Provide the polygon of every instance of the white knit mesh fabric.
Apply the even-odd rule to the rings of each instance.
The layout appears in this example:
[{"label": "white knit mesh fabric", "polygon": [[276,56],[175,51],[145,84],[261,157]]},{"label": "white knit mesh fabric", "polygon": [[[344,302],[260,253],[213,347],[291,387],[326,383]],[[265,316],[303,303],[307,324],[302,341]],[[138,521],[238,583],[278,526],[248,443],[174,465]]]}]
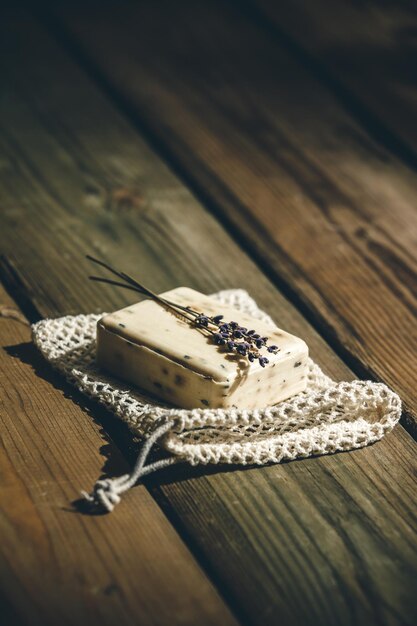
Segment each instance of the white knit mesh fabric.
[{"label": "white knit mesh fabric", "polygon": [[[119,381],[104,374],[95,364],[96,323],[101,315],[74,315],[39,322],[33,326],[33,339],[45,358],[79,389],[105,406],[129,425],[135,435],[146,437],[159,425],[166,421],[173,421],[173,426],[159,441],[159,445],[178,458],[193,465],[210,463],[263,464],[360,448],[378,440],[395,426],[401,415],[401,402],[399,397],[383,384],[364,381],[334,383],[310,358],[307,390],[277,405],[255,410],[233,409],[199,409],[187,410],[169,407],[146,396]],[[243,290],[227,290],[214,295],[220,302],[231,305],[269,324],[273,323],[270,317],[259,309],[253,299]]]}]

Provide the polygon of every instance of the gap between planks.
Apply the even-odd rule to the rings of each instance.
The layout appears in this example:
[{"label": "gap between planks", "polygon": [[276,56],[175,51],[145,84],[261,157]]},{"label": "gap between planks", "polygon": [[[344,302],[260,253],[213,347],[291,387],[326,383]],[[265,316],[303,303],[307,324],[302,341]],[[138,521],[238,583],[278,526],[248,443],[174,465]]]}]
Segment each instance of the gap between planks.
[{"label": "gap between planks", "polygon": [[[20,163],[3,177],[4,246],[13,256],[15,269],[32,289],[31,298],[44,316],[114,308],[128,303],[127,296],[86,283],[88,268],[78,261],[87,248],[136,274],[140,269],[160,291],[182,282],[208,292],[224,287],[243,286],[288,329],[307,338],[313,354],[329,374],[339,378],[352,376],[344,365],[236,245],[151,152],[122,117],[35,24],[25,25],[21,33],[22,41],[30,43],[30,58],[24,56],[24,46],[18,46],[19,54],[8,58],[8,92],[2,107],[3,147],[6,163]],[[378,445],[355,452],[271,467],[203,475],[167,475],[155,477],[155,492],[160,491],[221,583],[221,588],[251,623],[275,624],[277,614],[283,623],[351,622],[375,624],[406,611],[408,617],[416,610],[411,584],[413,578],[412,511],[414,493],[411,473],[414,444],[400,426]],[[129,207],[114,200],[116,191],[134,199]],[[83,102],[81,118],[77,104]],[[40,58],[49,62],[38,64]]]},{"label": "gap between planks", "polygon": [[308,3],[295,1],[275,3],[270,0],[246,0],[252,15],[261,20],[288,46],[290,50],[332,88],[334,92],[376,139],[415,170],[417,169],[417,147],[415,99],[416,95],[416,69],[411,60],[415,54],[413,38],[417,21],[415,10],[411,4],[370,2],[363,5],[343,0],[320,0],[312,5]]},{"label": "gap between planks", "polygon": [[123,503],[116,516],[83,516],[81,509],[71,508],[71,500],[78,499],[80,488],[93,483],[99,474],[106,449],[111,446],[111,460],[106,460],[106,472],[124,473],[126,466],[113,442],[106,435],[104,447],[101,425],[108,425],[108,416],[101,419],[106,412],[95,407],[93,418],[87,401],[54,373],[31,343],[30,328],[22,313],[0,284],[0,367],[2,442],[0,453],[1,482],[0,487],[0,524],[2,539],[0,550],[0,581],[7,604],[0,597],[0,606],[10,618],[9,624],[91,624],[104,625],[140,623],[144,625],[187,624],[193,626],[198,623],[216,626],[221,622],[237,626],[235,619],[158,505],[142,485],[135,489],[135,498]]},{"label": "gap between planks", "polygon": [[[132,62],[123,57],[123,44],[116,46],[113,54],[102,59],[100,28],[106,34],[106,25],[104,16],[96,30],[86,27],[88,12],[81,20],[70,13],[61,17],[61,34],[66,27],[74,33],[69,44],[73,53],[76,49],[79,60],[117,105],[143,133],[145,122],[147,136],[187,183],[226,226],[236,239],[250,247],[253,256],[262,268],[320,331],[341,356],[359,375],[385,381],[402,394],[406,404],[406,425],[411,434],[416,434],[415,410],[412,392],[412,366],[410,340],[402,330],[409,316],[397,325],[392,324],[391,329],[396,336],[389,350],[375,329],[366,337],[366,328],[373,320],[362,304],[363,298],[356,295],[358,311],[351,318],[345,315],[353,301],[352,294],[344,293],[344,307],[334,308],[329,294],[336,294],[342,283],[335,284],[329,274],[322,270],[323,280],[328,280],[323,294],[310,269],[304,271],[296,264],[301,260],[285,250],[279,232],[268,240],[268,217],[262,216],[262,210],[246,204],[245,199],[250,193],[243,182],[239,187],[228,175],[227,165],[205,153],[202,140],[221,143],[224,137],[230,136],[229,146],[225,145],[226,163],[234,152],[227,149],[235,143],[233,123],[222,120],[218,130],[204,128],[205,119],[216,119],[216,106],[211,103],[208,92],[203,92],[198,84],[192,84],[171,59],[173,55],[165,54],[166,63],[172,63],[169,78],[158,65],[152,65],[146,49],[149,43],[144,32],[132,45],[140,51]],[[372,229],[371,221],[355,215],[355,195],[347,195],[336,169],[334,175],[339,178],[333,192],[331,178],[321,182],[330,189],[330,201],[324,192],[323,202],[338,205],[345,203],[347,211],[351,211],[353,223],[357,222],[358,236],[352,236],[345,224],[338,225],[336,216],[336,230],[328,246],[351,246],[351,265],[356,257],[361,262],[359,274],[353,267],[349,279],[365,283],[378,279],[384,316],[405,310],[402,295],[403,285],[390,275],[396,273],[394,259],[399,264],[403,255],[398,256],[399,238],[391,240],[386,232]],[[369,175],[377,173],[377,162],[388,158],[360,133],[353,123],[332,104],[330,109],[340,124],[347,123],[358,144],[357,151],[366,148],[375,173],[370,169]],[[393,180],[400,179],[406,193],[401,197],[400,184],[397,185],[398,204],[406,205],[413,186],[406,170],[393,160]],[[134,86],[139,77],[150,85],[156,102],[159,96],[158,115]],[[188,109],[189,121],[184,125],[187,114],[187,94],[194,91],[193,96],[206,113],[201,120],[192,108]],[[255,154],[258,147],[250,147],[247,161],[258,159],[262,169],[262,159],[268,158],[268,145],[260,145],[264,153]],[[164,55],[164,45],[169,50],[168,38],[163,35],[159,38],[158,55]],[[172,77],[177,72],[179,89],[174,97],[170,92]],[[257,42],[256,28],[246,25],[243,20],[243,29]],[[314,211],[321,202],[320,195],[318,200],[307,198],[310,211]],[[250,180],[249,172],[242,163],[240,181]],[[289,188],[288,195],[295,194],[284,173],[281,186]],[[389,187],[386,192],[382,191],[381,202],[389,205]],[[138,8],[137,20],[131,18],[130,23],[146,23]],[[117,26],[112,23],[112,32],[107,34],[117,40]],[[205,20],[205,30],[212,27],[214,17]],[[308,230],[300,229],[298,235],[308,239]],[[252,176],[252,183],[257,194],[262,193]],[[367,184],[361,192],[372,194],[372,189]],[[128,23],[126,21],[125,40],[129,39]],[[120,10],[119,27],[123,26],[123,14]],[[268,49],[273,55],[274,45],[267,42]],[[322,218],[323,228],[333,226]],[[400,347],[406,348],[401,361],[399,351]],[[368,202],[371,215],[374,209],[372,200]],[[391,360],[395,363],[397,374],[390,367]],[[239,157],[246,148],[243,144],[239,149]],[[211,40],[220,46],[220,41],[213,36]],[[184,42],[190,31],[184,29]],[[176,16],[181,23],[177,29],[183,28],[183,20]],[[263,166],[271,170],[272,161]],[[291,60],[292,65],[297,69],[297,61]],[[360,327],[362,315],[366,322]],[[218,11],[220,21],[223,8]],[[298,171],[303,175],[303,164]],[[404,208],[404,220],[408,214]],[[358,177],[359,188],[362,183]]]}]

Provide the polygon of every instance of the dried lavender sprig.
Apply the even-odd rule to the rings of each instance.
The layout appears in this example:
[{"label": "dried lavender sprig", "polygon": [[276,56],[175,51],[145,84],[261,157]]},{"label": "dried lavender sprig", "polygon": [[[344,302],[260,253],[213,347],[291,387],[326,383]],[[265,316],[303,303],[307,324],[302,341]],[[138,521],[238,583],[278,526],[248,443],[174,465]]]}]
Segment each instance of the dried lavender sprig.
[{"label": "dried lavender sprig", "polygon": [[[120,283],[106,278],[94,276],[89,276],[89,279],[98,282],[106,283],[135,291],[150,298],[171,309],[176,313],[182,315],[187,321],[192,322],[201,314],[197,311],[195,311],[189,307],[185,307],[181,305],[165,299],[156,294],[149,289],[139,283],[123,272],[119,272],[103,262],[88,255],[86,258],[103,267],[129,284]],[[214,335],[215,334],[213,330],[205,327],[203,330],[210,334]],[[190,319],[189,315],[193,317]]]},{"label": "dried lavender sprig", "polygon": [[[143,285],[139,283],[131,277],[123,272],[119,272],[107,264],[87,254],[86,258],[95,263],[101,266],[131,285],[132,286],[136,287],[139,292],[148,297],[162,303],[164,301],[159,296]],[[104,279],[100,282],[105,282],[106,279]],[[169,303],[169,306],[172,306],[172,303]]]},{"label": "dried lavender sprig", "polygon": [[[151,296],[147,294],[147,292],[135,286],[128,284],[123,283],[102,277],[90,275],[88,278],[93,281],[112,285],[135,291],[152,299],[156,299]],[[167,300],[163,298],[158,297],[158,301],[159,301],[170,307],[174,307],[180,309],[193,315],[194,319],[197,315],[198,317],[198,312],[195,312],[173,302]]]},{"label": "dried lavender sprig", "polygon": [[[172,310],[177,314],[182,315],[188,322],[194,323],[196,318],[200,314],[196,311],[186,311],[193,315],[190,318],[185,312],[187,308],[180,305],[178,305],[178,309],[184,309],[182,310],[177,310],[177,304],[162,298],[158,298],[158,302]],[[100,277],[94,276],[89,276],[89,279],[93,281],[108,284],[137,292],[143,295],[148,295],[136,287],[126,284]],[[210,334],[215,334],[214,330],[207,328],[200,329]]]},{"label": "dried lavender sprig", "polygon": [[[267,346],[268,338],[262,337],[253,330],[249,330],[241,326],[236,322],[223,322],[223,315],[218,315],[210,317],[193,309],[189,306],[185,307],[174,302],[162,298],[123,272],[118,272],[104,262],[87,255],[88,259],[106,269],[126,282],[122,283],[109,279],[95,276],[88,277],[92,280],[118,286],[138,292],[181,315],[188,321],[194,324],[200,330],[212,335],[215,343],[220,346],[227,346],[228,350],[248,358],[250,362],[257,360],[263,368],[269,361],[267,357],[261,355],[260,348],[266,348],[269,353],[275,353],[280,349],[276,346]],[[209,325],[215,326],[216,330],[211,329]]]},{"label": "dried lavender sprig", "polygon": [[250,363],[257,359],[263,368],[269,361],[267,357],[263,356],[260,352],[260,348],[266,348],[268,352],[276,354],[280,349],[275,345],[267,346],[268,337],[262,337],[253,330],[242,327],[236,322],[221,322],[223,316],[216,316],[213,318],[207,318],[207,316],[201,316],[204,324],[211,323],[218,324],[218,328],[219,332],[215,334],[215,342],[219,345],[227,345],[228,349],[241,355],[247,357]]},{"label": "dried lavender sprig", "polygon": [[[131,286],[136,288],[135,290],[144,295],[155,300],[166,304],[177,309],[180,309],[191,314],[195,317],[199,315],[199,312],[195,311],[189,307],[185,307],[179,304],[167,300],[154,293],[150,289],[139,283],[134,279],[125,273],[123,272],[119,272],[107,264],[87,254],[86,258],[95,263],[103,267],[126,282],[128,282]],[[126,286],[120,283],[111,282],[110,279],[106,279],[101,277],[90,276],[89,279],[101,282],[107,282],[119,286]]]}]

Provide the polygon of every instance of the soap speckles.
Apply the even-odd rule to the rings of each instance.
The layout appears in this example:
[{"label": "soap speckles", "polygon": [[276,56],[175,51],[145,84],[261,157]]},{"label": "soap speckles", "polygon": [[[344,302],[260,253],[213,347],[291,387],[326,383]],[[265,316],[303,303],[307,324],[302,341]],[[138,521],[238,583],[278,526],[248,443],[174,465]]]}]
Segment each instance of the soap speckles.
[{"label": "soap speckles", "polygon": [[[254,408],[262,402],[269,404],[306,385],[307,376],[302,380],[307,364],[305,351],[292,340],[291,336],[277,328],[264,331],[281,350],[277,356],[271,356],[268,368],[261,370],[256,363],[246,368],[239,358],[231,357],[221,349],[217,351],[211,346],[206,347],[206,340],[195,332],[195,343],[191,331],[184,334],[183,326],[190,327],[184,320],[177,324],[176,318],[164,316],[158,307],[158,320],[153,316],[155,312],[150,303],[144,304],[144,318],[140,317],[142,303],[123,310],[117,319],[113,317],[105,323],[103,329],[98,326],[99,333],[105,330],[112,333],[113,344],[112,355],[117,350],[123,353],[125,360],[112,356],[115,374],[124,372],[131,380],[138,378],[138,387],[143,378],[143,388],[162,400],[172,403],[179,407],[185,406],[198,407],[207,411],[219,407],[234,407]],[[197,298],[194,307],[210,314],[220,313],[216,305],[206,308]],[[187,289],[179,300],[187,305],[194,302],[194,295]],[[241,323],[249,328],[256,325],[243,317]]]},{"label": "soap speckles", "polygon": [[158,381],[152,381],[153,386],[155,387],[159,390],[165,395],[173,396],[177,395],[174,389],[164,384],[165,385],[162,384]]}]

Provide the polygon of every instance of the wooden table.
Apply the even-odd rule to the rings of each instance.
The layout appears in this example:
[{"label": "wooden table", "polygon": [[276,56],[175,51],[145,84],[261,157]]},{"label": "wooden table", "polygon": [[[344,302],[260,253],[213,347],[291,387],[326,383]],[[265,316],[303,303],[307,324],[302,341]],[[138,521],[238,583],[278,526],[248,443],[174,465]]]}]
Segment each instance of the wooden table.
[{"label": "wooden table", "polygon": [[[155,625],[388,625],[417,623],[416,467],[415,463],[417,342],[416,334],[417,180],[415,33],[417,16],[411,2],[351,4],[347,0],[219,2],[151,0],[144,2],[47,2],[3,7],[0,22],[1,72],[0,117],[1,367],[0,540],[0,624]],[[379,444],[354,452],[255,469],[211,470],[171,469],[147,479],[130,492],[112,515],[82,515],[71,506],[82,488],[90,486],[101,472],[117,475],[133,464],[137,448],[123,425],[69,387],[42,359],[31,343],[29,323],[41,318],[114,309],[135,300],[127,293],[86,281],[89,252],[145,280],[158,292],[184,284],[208,293],[228,287],[244,287],[281,326],[305,338],[315,359],[328,374],[339,380],[361,377],[385,382],[401,395],[404,405],[403,421]]]}]

